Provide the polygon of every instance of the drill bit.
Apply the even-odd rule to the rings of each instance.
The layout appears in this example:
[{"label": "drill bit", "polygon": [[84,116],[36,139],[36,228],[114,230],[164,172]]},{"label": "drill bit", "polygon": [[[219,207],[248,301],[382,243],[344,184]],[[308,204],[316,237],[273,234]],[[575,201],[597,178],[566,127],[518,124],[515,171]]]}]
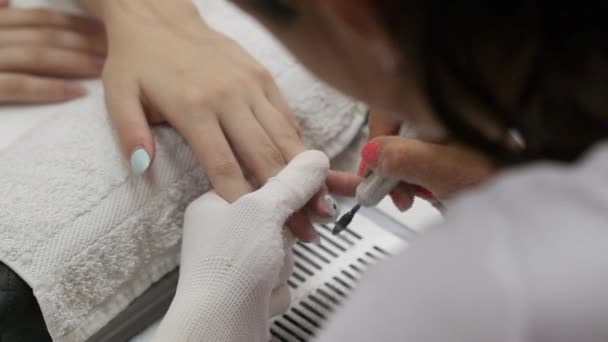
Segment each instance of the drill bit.
[{"label": "drill bit", "polygon": [[355,215],[359,210],[362,206],[359,204],[357,204],[348,212],[341,217],[336,223],[332,231],[332,235],[336,235],[340,233],[344,230],[347,229],[348,226],[352,221]]}]

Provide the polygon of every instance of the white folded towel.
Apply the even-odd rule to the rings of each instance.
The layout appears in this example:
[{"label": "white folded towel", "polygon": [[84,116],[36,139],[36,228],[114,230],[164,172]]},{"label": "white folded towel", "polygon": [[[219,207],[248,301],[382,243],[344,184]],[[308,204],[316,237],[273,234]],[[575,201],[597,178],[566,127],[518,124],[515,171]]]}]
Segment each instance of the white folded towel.
[{"label": "white folded towel", "polygon": [[[10,266],[32,287],[41,307],[48,328],[55,341],[83,341],[99,330],[153,283],[178,265],[183,210],[189,202],[210,188],[203,172],[182,138],[168,127],[155,128],[157,148],[156,160],[145,178],[133,176],[117,144],[106,113],[102,93],[97,91],[86,99],[71,104],[0,153],[0,260]],[[299,66],[258,26],[222,0],[199,1],[208,21],[240,42],[271,70],[293,106],[303,130],[304,140],[309,148],[324,150],[331,158],[343,150],[357,133],[364,120],[364,107],[321,85]]]}]

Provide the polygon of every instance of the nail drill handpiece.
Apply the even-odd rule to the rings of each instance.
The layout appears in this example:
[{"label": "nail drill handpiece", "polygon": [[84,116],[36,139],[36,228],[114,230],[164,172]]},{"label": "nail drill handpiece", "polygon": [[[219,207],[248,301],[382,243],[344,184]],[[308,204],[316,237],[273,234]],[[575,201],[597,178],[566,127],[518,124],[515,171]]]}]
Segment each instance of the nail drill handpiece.
[{"label": "nail drill handpiece", "polygon": [[[373,172],[357,187],[356,197],[358,204],[351,210],[342,216],[337,222],[332,231],[332,235],[336,235],[345,230],[352,221],[355,215],[359,210],[361,206],[366,207],[371,207],[375,206],[399,184],[400,180],[393,178],[388,178],[384,177],[377,172]],[[412,127],[404,124],[400,128],[399,136],[404,137],[412,137],[415,135],[412,129]]]}]

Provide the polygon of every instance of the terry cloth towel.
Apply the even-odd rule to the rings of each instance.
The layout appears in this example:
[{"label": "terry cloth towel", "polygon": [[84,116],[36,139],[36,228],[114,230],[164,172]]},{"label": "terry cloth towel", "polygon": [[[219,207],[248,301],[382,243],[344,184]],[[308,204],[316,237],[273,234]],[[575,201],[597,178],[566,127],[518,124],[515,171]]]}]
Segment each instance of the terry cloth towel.
[{"label": "terry cloth towel", "polygon": [[[0,153],[0,260],[8,265],[32,287],[54,341],[84,341],[105,325],[153,283],[178,265],[183,210],[189,202],[211,188],[203,172],[182,138],[169,127],[156,127],[157,158],[145,178],[132,175],[118,146],[105,109],[102,92],[97,92],[67,106]],[[364,108],[323,85],[298,66],[259,26],[222,0],[198,1],[205,10],[205,16],[212,25],[234,37],[271,70],[292,106],[302,127],[305,143],[310,148],[322,150],[332,157],[342,151],[357,134],[364,121]]]}]

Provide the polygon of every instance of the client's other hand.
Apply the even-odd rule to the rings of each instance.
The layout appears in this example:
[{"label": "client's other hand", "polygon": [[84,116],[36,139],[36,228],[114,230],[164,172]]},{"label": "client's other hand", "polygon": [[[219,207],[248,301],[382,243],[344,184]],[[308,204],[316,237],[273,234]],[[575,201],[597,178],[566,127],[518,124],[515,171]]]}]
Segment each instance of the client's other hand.
[{"label": "client's other hand", "polygon": [[105,30],[99,22],[92,19],[64,14],[44,9],[10,9],[8,0],[0,0],[0,104],[13,103],[46,103],[70,100],[85,95],[86,89],[71,78],[95,77],[101,74],[106,48]]}]

